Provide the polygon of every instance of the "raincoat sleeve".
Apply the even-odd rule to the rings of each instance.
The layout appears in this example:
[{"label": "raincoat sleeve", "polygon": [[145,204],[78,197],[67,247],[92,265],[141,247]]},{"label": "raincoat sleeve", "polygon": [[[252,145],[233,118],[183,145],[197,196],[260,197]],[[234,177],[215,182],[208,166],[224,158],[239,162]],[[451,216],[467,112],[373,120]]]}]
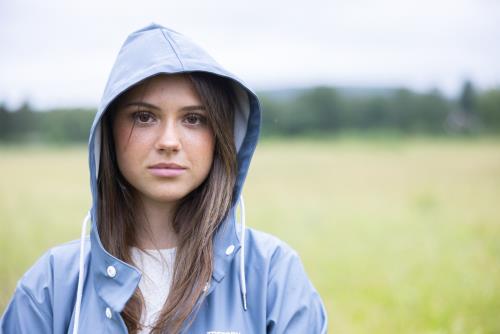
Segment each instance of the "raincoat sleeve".
[{"label": "raincoat sleeve", "polygon": [[273,334],[284,333],[310,333],[315,334],[327,333],[327,318],[324,306],[319,295],[308,278],[300,259],[297,253],[290,249],[279,255],[274,255],[275,259],[270,271],[268,285],[267,310],[267,333]]},{"label": "raincoat sleeve", "polygon": [[50,310],[50,296],[49,289],[50,285],[49,276],[45,271],[49,255],[45,254],[23,277],[19,282],[13,296],[3,314],[0,320],[0,334],[21,333],[19,334],[30,333],[52,333],[52,316]]}]

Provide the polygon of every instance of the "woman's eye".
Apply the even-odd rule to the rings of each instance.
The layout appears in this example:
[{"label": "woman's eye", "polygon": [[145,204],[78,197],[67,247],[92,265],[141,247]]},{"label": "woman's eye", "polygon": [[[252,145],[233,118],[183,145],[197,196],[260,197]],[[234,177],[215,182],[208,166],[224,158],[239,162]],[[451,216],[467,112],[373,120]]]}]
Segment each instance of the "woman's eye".
[{"label": "woman's eye", "polygon": [[188,124],[191,125],[196,125],[205,123],[205,117],[201,115],[195,114],[188,114],[185,119]]},{"label": "woman's eye", "polygon": [[134,120],[139,123],[144,123],[142,124],[150,123],[154,121],[154,118],[152,114],[151,116],[151,113],[143,111],[140,111],[133,114]]}]

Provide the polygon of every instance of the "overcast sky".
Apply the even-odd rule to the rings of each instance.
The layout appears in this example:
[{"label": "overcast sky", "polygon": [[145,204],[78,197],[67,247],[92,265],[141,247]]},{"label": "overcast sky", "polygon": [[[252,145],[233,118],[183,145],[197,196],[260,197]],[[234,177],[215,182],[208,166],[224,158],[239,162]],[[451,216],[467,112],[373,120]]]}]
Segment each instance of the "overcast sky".
[{"label": "overcast sky", "polygon": [[152,22],[168,26],[190,37],[201,45],[224,66],[241,77],[257,90],[298,87],[322,84],[343,86],[382,87],[403,86],[421,91],[436,88],[449,95],[456,94],[464,79],[470,78],[481,88],[500,87],[500,0],[315,0],[299,1],[265,0],[239,1],[231,0],[169,1],[89,0],[78,2],[63,0],[0,0],[0,100],[14,106],[27,99],[38,108],[65,106],[97,106],[108,75],[121,45],[129,33]]}]

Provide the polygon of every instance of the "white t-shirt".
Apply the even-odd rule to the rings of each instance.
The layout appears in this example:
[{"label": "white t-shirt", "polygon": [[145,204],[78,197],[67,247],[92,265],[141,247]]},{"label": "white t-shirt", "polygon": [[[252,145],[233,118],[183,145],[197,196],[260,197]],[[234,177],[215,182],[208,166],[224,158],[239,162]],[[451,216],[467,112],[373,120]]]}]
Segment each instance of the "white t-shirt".
[{"label": "white t-shirt", "polygon": [[176,248],[160,249],[159,250],[151,249],[144,251],[132,246],[131,251],[131,256],[134,263],[143,274],[139,283],[139,289],[140,289],[145,301],[143,312],[141,316],[141,323],[144,327],[138,334],[145,334],[150,333],[150,326],[154,324],[168,296],[171,284]]}]

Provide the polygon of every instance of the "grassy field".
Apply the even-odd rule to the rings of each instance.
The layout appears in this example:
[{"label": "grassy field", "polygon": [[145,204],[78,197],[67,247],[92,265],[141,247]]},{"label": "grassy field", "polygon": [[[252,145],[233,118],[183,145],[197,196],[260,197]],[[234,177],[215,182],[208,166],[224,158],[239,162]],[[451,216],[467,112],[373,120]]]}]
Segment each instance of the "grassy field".
[{"label": "grassy field", "polygon": [[[330,333],[500,333],[500,139],[459,140],[406,139],[393,141],[344,139],[327,141],[302,140],[288,141],[264,141],[258,148],[244,189],[248,225],[275,234],[298,250],[314,284],[324,299],[329,315]],[[78,237],[81,221],[90,203],[86,154],[85,148],[2,147],[0,153],[0,310],[4,309],[19,277],[48,247]]]}]

